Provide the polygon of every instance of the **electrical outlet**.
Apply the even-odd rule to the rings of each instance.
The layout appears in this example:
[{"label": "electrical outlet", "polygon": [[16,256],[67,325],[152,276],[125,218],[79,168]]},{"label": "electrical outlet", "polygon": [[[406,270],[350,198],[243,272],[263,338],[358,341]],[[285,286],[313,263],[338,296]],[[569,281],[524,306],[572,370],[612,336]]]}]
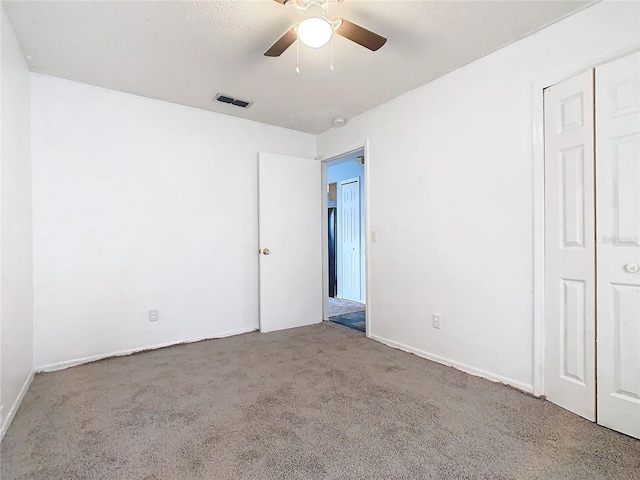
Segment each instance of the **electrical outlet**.
[{"label": "electrical outlet", "polygon": [[158,321],[158,310],[156,309],[151,309],[153,310],[149,310],[149,322],[154,322]]},{"label": "electrical outlet", "polygon": [[433,328],[438,329],[440,329],[440,315],[434,314],[433,313],[432,320],[432,324]]},{"label": "electrical outlet", "polygon": [[377,242],[377,232],[375,231],[371,231],[370,234],[371,242]]}]

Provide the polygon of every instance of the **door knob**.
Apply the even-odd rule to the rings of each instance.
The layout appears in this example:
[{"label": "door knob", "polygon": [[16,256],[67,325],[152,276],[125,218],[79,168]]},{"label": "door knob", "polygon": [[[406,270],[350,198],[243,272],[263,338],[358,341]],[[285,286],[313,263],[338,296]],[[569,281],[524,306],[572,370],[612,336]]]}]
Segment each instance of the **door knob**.
[{"label": "door knob", "polygon": [[262,254],[267,255],[271,254],[270,253],[270,250],[268,248],[264,248],[262,251]]},{"label": "door knob", "polygon": [[636,273],[640,270],[640,266],[637,264],[630,263],[624,266],[625,270],[629,273]]}]

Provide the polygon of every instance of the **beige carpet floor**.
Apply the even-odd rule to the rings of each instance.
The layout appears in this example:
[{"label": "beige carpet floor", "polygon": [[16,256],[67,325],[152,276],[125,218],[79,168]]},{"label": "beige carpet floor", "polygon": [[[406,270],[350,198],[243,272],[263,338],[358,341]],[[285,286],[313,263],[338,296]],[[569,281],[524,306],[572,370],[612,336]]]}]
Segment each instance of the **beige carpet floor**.
[{"label": "beige carpet floor", "polygon": [[638,479],[640,471],[640,442],[588,422],[552,404],[520,392],[387,347],[346,328],[326,323],[272,334],[255,333],[175,347],[97,362],[57,372],[37,375],[1,446],[1,480],[148,479],[517,479]]},{"label": "beige carpet floor", "polygon": [[329,297],[329,317],[359,312],[366,310],[366,305],[361,303],[345,299]]}]

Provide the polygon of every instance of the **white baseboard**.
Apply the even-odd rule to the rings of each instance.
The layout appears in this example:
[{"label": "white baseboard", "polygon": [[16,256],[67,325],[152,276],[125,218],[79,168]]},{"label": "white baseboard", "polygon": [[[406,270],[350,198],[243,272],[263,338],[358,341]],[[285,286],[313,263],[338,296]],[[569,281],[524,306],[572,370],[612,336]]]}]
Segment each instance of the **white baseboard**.
[{"label": "white baseboard", "polygon": [[168,347],[176,345],[192,343],[207,340],[218,339],[251,332],[258,330],[257,328],[253,327],[223,333],[208,337],[202,337],[147,346],[90,356],[77,359],[43,365],[35,367],[35,373],[56,371],[112,357],[125,356],[144,351]]},{"label": "white baseboard", "polygon": [[0,432],[0,441],[3,438],[10,425],[28,390],[34,378],[34,372],[31,372],[26,379],[19,393],[2,424]]},{"label": "white baseboard", "polygon": [[533,394],[533,386],[519,381],[477,368],[424,351],[393,341],[374,335],[369,335],[369,338],[380,342],[388,346],[408,352],[429,360],[452,367],[469,374],[514,387],[527,393]]}]

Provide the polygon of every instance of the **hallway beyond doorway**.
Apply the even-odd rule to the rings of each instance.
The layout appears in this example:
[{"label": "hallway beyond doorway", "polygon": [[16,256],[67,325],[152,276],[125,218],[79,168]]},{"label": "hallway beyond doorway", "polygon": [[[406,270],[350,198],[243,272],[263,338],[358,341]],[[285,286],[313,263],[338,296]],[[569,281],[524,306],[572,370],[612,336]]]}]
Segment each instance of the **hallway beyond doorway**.
[{"label": "hallway beyond doorway", "polygon": [[340,315],[349,314],[364,311],[366,310],[366,305],[362,303],[357,302],[345,299],[329,297],[329,318],[334,317]]},{"label": "hallway beyond doorway", "polygon": [[366,254],[365,249],[366,245],[365,162],[364,149],[360,149],[345,154],[328,162],[326,170],[327,209],[327,255],[328,265],[327,304],[328,308],[324,318],[362,332],[366,333]]},{"label": "hallway beyond doorway", "polygon": [[329,320],[355,330],[366,333],[366,305],[361,303],[345,299],[329,297]]},{"label": "hallway beyond doorway", "polygon": [[366,313],[367,312],[363,311],[336,316],[329,319],[332,322],[342,325],[351,329],[366,333]]}]

